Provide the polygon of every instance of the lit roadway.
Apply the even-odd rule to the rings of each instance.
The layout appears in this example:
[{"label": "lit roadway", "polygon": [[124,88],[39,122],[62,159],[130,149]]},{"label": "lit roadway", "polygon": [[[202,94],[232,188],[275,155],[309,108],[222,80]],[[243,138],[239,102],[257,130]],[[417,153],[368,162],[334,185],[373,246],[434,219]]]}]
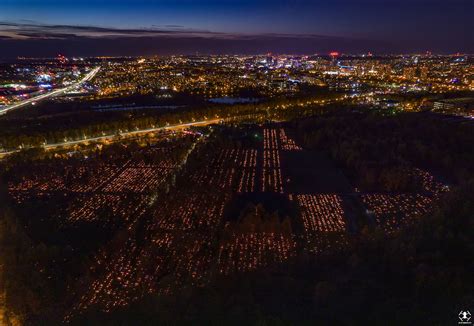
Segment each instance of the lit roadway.
[{"label": "lit roadway", "polygon": [[[122,132],[115,134],[111,134],[107,135],[81,139],[62,142],[60,143],[46,144],[40,147],[46,149],[52,149],[60,147],[67,146],[82,144],[90,142],[109,140],[121,137],[133,136],[134,135],[150,133],[168,130],[177,130],[186,128],[194,126],[202,126],[219,123],[225,120],[232,120],[232,118],[228,118],[226,119],[214,119],[185,123],[154,128],[143,129],[132,131],[126,132]],[[14,153],[21,151],[19,150],[14,150],[12,151],[0,152],[0,158],[8,155]],[[328,104],[347,99],[343,97],[333,101],[329,101],[316,102],[319,104]],[[249,117],[254,115],[248,115]]]},{"label": "lit roadway", "polygon": [[59,95],[71,90],[92,79],[97,74],[101,67],[97,67],[91,71],[83,78],[77,82],[67,87],[55,90],[51,92],[33,97],[19,102],[11,105],[0,108],[0,115],[7,113],[9,111],[20,108],[33,103],[41,101],[45,99]]},{"label": "lit roadway", "polygon": [[[140,134],[156,132],[168,130],[177,130],[186,128],[194,126],[202,126],[219,123],[223,119],[212,119],[210,120],[205,120],[193,122],[160,127],[155,128],[143,129],[134,131],[126,132],[122,132],[118,134],[114,134],[82,139],[78,140],[74,140],[51,144],[47,144],[41,147],[45,149],[53,149],[59,147],[76,145],[91,142],[99,141],[108,140],[120,137],[125,137]],[[4,152],[0,152],[0,158],[2,157],[20,151],[16,150],[14,151]]]}]

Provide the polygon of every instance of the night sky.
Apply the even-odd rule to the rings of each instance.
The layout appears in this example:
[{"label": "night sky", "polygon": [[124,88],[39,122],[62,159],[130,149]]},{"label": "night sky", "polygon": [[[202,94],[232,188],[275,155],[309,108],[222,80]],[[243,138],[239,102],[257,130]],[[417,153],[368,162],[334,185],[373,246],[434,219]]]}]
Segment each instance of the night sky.
[{"label": "night sky", "polygon": [[224,0],[217,1],[203,0],[77,0],[73,1],[43,0],[0,0],[0,57],[33,56],[54,56],[59,53],[71,56],[114,55],[190,54],[253,53],[326,53],[334,50],[350,53],[374,52],[379,53],[406,53],[430,51],[437,53],[474,53],[474,1],[470,0],[257,0],[250,1]]}]

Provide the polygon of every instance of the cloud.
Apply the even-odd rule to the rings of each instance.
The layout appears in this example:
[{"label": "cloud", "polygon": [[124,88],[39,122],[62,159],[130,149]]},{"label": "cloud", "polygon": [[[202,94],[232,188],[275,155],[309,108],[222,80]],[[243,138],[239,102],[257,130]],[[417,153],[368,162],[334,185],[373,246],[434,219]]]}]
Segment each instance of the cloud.
[{"label": "cloud", "polygon": [[163,36],[163,35],[172,36],[194,35],[199,36],[218,36],[225,37],[225,33],[210,32],[212,31],[185,28],[185,26],[179,25],[165,25],[161,26],[155,25],[149,28],[137,28],[129,29],[92,26],[70,25],[55,25],[43,24],[31,21],[11,22],[4,21],[0,23],[0,33],[9,33],[10,37],[21,39],[29,38],[34,39],[50,39],[67,38],[73,36],[77,37],[98,38],[140,37],[144,37]]},{"label": "cloud", "polygon": [[0,56],[6,57],[27,56],[52,57],[60,53],[70,56],[95,56],[108,55],[112,56],[131,55],[203,54],[245,54],[266,53],[270,52],[296,54],[325,53],[335,50],[347,52],[361,52],[381,50],[392,51],[391,45],[378,41],[357,39],[313,34],[278,34],[274,33],[260,34],[222,33],[204,30],[191,29],[181,25],[155,25],[148,28],[137,28],[129,29],[92,26],[50,25],[30,21],[12,22],[0,22]]},{"label": "cloud", "polygon": [[[36,33],[32,32],[30,33],[26,32],[23,32],[15,34],[23,39],[68,39],[76,37],[78,37],[74,34],[67,34],[65,33],[61,34],[57,33],[53,34],[43,33]],[[9,37],[12,38],[14,37]]]},{"label": "cloud", "polygon": [[329,38],[343,40],[343,37],[339,37],[311,34],[284,34],[272,33],[254,34],[214,32],[212,31],[187,28],[182,25],[153,25],[147,28],[137,28],[129,29],[92,26],[70,25],[54,25],[42,24],[32,21],[10,22],[4,22],[0,21],[0,34],[4,33],[8,33],[10,38],[16,38],[24,40],[25,38],[36,39],[67,39],[73,37],[96,38],[113,38],[136,37],[193,37],[212,38],[248,40],[265,38],[268,39],[289,38],[302,39],[320,39]]}]

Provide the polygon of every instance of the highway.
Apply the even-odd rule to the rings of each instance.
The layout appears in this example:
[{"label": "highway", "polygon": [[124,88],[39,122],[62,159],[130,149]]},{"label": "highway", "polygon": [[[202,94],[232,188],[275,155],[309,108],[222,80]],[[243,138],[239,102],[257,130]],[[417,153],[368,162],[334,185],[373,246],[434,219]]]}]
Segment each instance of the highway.
[{"label": "highway", "polygon": [[[223,119],[212,119],[210,120],[205,120],[193,122],[160,127],[154,128],[144,129],[127,132],[123,132],[118,134],[113,134],[95,137],[88,138],[77,140],[67,141],[59,143],[47,144],[41,147],[45,149],[54,149],[54,148],[71,146],[91,142],[107,140],[110,140],[121,137],[127,137],[135,135],[156,132],[168,130],[177,130],[186,128],[194,126],[202,126],[219,123]],[[0,152],[0,158],[19,151],[20,150],[14,150],[16,151]]]},{"label": "highway", "polygon": [[10,111],[16,109],[23,107],[27,105],[41,101],[54,96],[60,95],[75,88],[88,81],[95,77],[95,76],[99,71],[101,67],[97,67],[92,70],[83,78],[77,82],[67,87],[55,90],[51,92],[33,97],[2,108],[0,108],[0,115],[5,114]]}]

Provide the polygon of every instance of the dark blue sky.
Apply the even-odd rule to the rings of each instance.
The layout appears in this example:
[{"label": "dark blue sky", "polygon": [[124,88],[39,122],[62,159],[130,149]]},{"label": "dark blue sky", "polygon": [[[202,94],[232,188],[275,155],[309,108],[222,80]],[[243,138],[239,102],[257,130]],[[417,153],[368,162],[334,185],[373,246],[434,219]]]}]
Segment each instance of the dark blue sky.
[{"label": "dark blue sky", "polygon": [[[473,26],[474,6],[472,0],[275,0],[238,1],[234,0],[115,0],[77,0],[73,1],[43,0],[0,0],[0,46],[5,56],[28,55],[48,55],[53,52],[80,52],[76,55],[117,54],[191,53],[196,51],[211,53],[238,53],[271,52],[280,53],[325,52],[334,49],[349,52],[414,52],[430,50],[434,52],[474,52]],[[85,30],[84,26],[95,28]]]}]

